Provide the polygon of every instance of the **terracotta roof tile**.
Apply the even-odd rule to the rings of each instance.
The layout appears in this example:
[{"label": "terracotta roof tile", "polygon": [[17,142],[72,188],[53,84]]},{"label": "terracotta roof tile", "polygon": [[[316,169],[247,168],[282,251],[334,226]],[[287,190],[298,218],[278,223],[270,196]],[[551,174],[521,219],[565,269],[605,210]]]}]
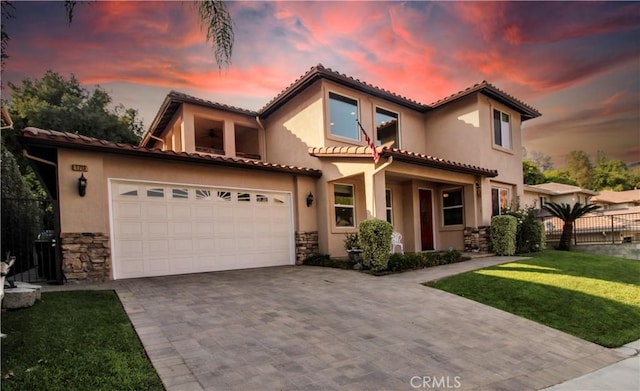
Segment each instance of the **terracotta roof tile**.
[{"label": "terracotta roof tile", "polygon": [[536,109],[491,84],[486,81],[483,81],[472,86],[432,103],[431,102],[431,107],[436,108],[445,104],[464,97],[476,92],[482,92],[500,101],[521,111],[524,119],[528,119],[535,118],[541,115]]},{"label": "terracotta roof tile", "polygon": [[[428,155],[394,148],[378,147],[377,149],[381,156],[390,156],[399,161],[423,165],[458,172],[491,177],[498,176],[497,170],[483,168],[472,165],[448,160]],[[372,152],[371,147],[357,146],[349,147],[309,147],[308,153],[313,156],[320,157],[370,157]]]},{"label": "terracotta roof tile", "polygon": [[232,167],[252,169],[262,169],[270,171],[290,173],[318,177],[323,173],[319,170],[302,167],[271,163],[255,160],[236,158],[224,156],[170,151],[112,142],[67,132],[40,129],[32,127],[24,128],[22,133],[21,142],[26,145],[42,145],[46,146],[96,150],[111,153],[118,153],[150,158],[165,158],[182,160],[191,162],[206,163]]}]

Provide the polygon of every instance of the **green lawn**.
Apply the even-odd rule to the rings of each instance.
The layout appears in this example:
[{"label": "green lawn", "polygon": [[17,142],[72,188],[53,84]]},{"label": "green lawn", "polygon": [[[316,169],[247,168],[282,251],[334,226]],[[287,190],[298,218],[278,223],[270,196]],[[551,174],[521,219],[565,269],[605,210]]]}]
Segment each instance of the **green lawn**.
[{"label": "green lawn", "polygon": [[20,390],[158,390],[164,389],[115,293],[111,291],[72,291],[68,292],[43,293],[41,302],[30,308],[2,313],[2,332],[9,335],[1,342],[2,349],[1,366],[3,391]]},{"label": "green lawn", "polygon": [[632,260],[582,253],[548,250],[534,255],[532,259],[509,263],[462,274],[438,281],[426,284],[521,316],[607,347],[617,347],[640,338],[640,262]]}]

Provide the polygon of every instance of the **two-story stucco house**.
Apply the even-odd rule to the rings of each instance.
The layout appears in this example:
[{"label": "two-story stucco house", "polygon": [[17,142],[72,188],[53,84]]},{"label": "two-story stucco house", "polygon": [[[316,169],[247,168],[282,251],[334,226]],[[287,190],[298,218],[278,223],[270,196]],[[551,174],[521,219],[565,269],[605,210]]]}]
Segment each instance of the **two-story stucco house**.
[{"label": "two-story stucco house", "polygon": [[[139,146],[120,145],[67,133],[29,128],[23,131],[22,141],[58,206],[64,270],[68,278],[107,277],[113,279],[292,264],[314,251],[344,257],[344,234],[356,231],[359,222],[371,218],[387,219],[403,235],[405,251],[418,252],[453,248],[477,252],[478,228],[489,225],[491,216],[512,199],[523,196],[521,160],[521,122],[540,116],[539,112],[485,81],[427,106],[317,64],[258,111],[247,110],[172,92],[168,94]],[[85,197],[79,195],[78,180],[81,175],[88,180]],[[372,141],[368,146],[364,131]]]}]

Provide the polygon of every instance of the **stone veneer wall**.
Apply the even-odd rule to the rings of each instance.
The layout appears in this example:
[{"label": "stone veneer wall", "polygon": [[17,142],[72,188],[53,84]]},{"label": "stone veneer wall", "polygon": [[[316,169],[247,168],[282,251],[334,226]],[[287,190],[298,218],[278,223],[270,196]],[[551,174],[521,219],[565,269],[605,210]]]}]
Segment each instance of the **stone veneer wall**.
[{"label": "stone veneer wall", "polygon": [[484,226],[482,227],[465,227],[464,232],[464,240],[465,252],[476,253],[488,253],[490,250],[490,226]]},{"label": "stone veneer wall", "polygon": [[104,281],[110,279],[111,265],[109,237],[103,233],[61,233],[62,248],[62,268],[65,276],[68,281]]},{"label": "stone veneer wall", "polygon": [[302,232],[296,232],[295,235],[296,257],[296,265],[301,265],[305,258],[310,255],[318,252],[319,247],[318,244],[318,231],[310,231],[306,232]]}]

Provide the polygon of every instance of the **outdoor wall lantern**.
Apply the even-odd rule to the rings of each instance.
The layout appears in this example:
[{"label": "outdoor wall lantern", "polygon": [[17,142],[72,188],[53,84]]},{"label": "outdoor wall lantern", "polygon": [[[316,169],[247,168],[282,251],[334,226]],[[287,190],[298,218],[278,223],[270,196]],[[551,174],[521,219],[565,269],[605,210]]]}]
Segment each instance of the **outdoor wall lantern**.
[{"label": "outdoor wall lantern", "polygon": [[80,178],[78,178],[78,194],[82,197],[86,196],[87,180],[82,173]]},{"label": "outdoor wall lantern", "polygon": [[312,193],[310,192],[306,198],[306,203],[307,207],[310,207],[312,204],[314,200],[314,197]]},{"label": "outdoor wall lantern", "polygon": [[481,196],[481,186],[479,182],[475,182],[475,184],[476,192],[477,196]]}]

